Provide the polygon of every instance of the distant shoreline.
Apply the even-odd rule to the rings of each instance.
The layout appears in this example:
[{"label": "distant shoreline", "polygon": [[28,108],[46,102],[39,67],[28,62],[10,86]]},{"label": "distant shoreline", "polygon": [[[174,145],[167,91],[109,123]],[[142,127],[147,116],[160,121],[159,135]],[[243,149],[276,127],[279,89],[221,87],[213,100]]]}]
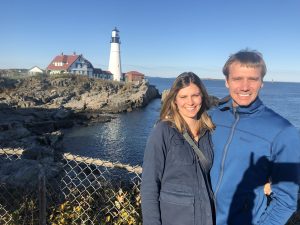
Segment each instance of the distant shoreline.
[{"label": "distant shoreline", "polygon": [[[296,83],[300,84],[300,80],[299,82],[297,81],[276,81],[268,80],[264,80],[265,83]],[[153,78],[164,79],[176,79],[176,77],[167,77],[151,76],[146,76],[146,80],[149,77]],[[205,78],[199,77],[203,80],[217,80],[224,81],[225,83],[225,79],[217,78],[207,78],[207,77]]]},{"label": "distant shoreline", "polygon": [[[2,69],[0,67],[0,77],[2,73],[6,71],[10,71],[14,72],[18,71],[22,73],[27,74],[28,70],[29,69],[23,69],[25,68],[19,69],[18,68]],[[300,83],[300,81],[282,81],[270,80],[268,79],[268,75],[266,75],[267,80],[264,80],[264,82],[271,83]],[[166,79],[176,79],[176,77],[171,77],[153,76],[145,76],[146,80],[149,77],[153,78]],[[225,81],[225,78],[214,78],[204,77],[204,78],[200,76],[201,79],[204,80],[216,80]]]}]

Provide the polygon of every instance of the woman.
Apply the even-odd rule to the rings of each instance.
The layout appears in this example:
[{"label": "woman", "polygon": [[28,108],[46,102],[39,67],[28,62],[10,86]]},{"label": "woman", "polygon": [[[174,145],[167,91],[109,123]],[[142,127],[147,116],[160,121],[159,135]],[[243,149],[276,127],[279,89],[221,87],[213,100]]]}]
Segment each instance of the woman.
[{"label": "woman", "polygon": [[[206,112],[209,106],[208,95],[199,77],[192,72],[180,74],[173,84],[169,93],[164,99],[160,115],[160,120],[156,125],[150,135],[147,142],[144,158],[141,190],[142,200],[143,225],[209,225],[214,224],[214,203],[209,176],[209,172],[213,159],[213,154],[210,133],[215,127]],[[198,156],[183,135],[186,131],[196,144],[201,150],[208,162],[208,170],[203,167],[202,163],[198,160]]]}]

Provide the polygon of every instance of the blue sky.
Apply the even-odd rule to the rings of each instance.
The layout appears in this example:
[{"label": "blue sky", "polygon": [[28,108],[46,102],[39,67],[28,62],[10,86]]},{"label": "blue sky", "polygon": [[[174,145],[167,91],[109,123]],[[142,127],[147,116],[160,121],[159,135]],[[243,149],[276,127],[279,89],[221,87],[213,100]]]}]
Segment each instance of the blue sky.
[{"label": "blue sky", "polygon": [[137,70],[149,76],[174,77],[184,71],[192,71],[204,78],[218,78],[223,79],[222,68],[229,55],[247,47],[261,52],[264,56],[268,69],[265,80],[300,82],[300,0],[254,0],[250,1],[228,0],[124,0],[50,0],[1,0],[0,26],[1,30],[0,41],[0,68],[30,68],[35,65],[45,69],[54,57],[62,52],[68,54],[76,53],[81,54],[95,66],[106,70],[108,66],[110,46],[110,38],[112,29],[116,26],[120,30],[122,71]]}]

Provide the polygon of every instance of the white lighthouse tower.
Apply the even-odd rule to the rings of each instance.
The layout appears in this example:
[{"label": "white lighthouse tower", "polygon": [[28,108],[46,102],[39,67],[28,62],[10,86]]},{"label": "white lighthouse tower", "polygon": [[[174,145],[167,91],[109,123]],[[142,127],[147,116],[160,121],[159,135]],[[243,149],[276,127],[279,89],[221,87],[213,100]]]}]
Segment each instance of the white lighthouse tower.
[{"label": "white lighthouse tower", "polygon": [[108,69],[113,75],[113,79],[120,82],[122,74],[121,67],[120,47],[120,42],[119,31],[116,27],[114,28],[116,29],[112,30],[111,43],[110,57],[109,61],[109,65]]}]

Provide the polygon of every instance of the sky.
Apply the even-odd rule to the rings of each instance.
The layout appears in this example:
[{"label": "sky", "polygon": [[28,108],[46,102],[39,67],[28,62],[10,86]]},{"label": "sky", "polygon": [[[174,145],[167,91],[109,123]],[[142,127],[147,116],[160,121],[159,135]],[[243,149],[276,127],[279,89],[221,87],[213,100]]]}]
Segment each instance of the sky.
[{"label": "sky", "polygon": [[17,68],[24,68],[29,69],[34,66],[45,69],[56,55],[63,53],[70,56],[74,51],[90,61],[94,67],[107,70],[109,61],[111,31],[116,27],[120,30],[122,72],[136,70],[143,73],[147,76],[168,77],[175,77],[184,71],[191,71],[203,78],[223,79],[222,68],[229,55],[246,48],[259,51],[263,54],[268,70],[265,80],[300,82],[300,0],[253,0],[249,1],[231,0],[101,0],[2,0],[0,18],[0,69]]}]

